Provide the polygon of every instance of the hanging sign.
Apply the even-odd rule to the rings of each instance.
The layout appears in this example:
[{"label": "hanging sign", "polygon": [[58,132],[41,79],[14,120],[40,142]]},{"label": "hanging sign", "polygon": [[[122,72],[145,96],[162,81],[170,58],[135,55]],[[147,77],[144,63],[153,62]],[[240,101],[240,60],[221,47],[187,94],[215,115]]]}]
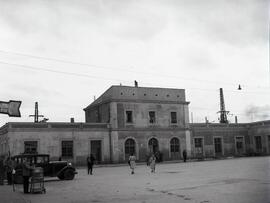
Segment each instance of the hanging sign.
[{"label": "hanging sign", "polygon": [[11,117],[21,117],[20,110],[19,110],[21,103],[21,101],[17,101],[11,100],[8,102],[0,101],[0,113],[7,114]]}]

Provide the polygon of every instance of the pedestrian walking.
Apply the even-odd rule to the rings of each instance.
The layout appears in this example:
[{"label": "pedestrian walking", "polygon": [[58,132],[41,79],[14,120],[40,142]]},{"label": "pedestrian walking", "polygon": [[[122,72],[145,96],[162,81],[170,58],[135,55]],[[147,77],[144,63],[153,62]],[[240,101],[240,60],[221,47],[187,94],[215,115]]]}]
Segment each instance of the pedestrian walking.
[{"label": "pedestrian walking", "polygon": [[129,157],[129,165],[131,170],[131,174],[134,174],[134,170],[136,165],[136,158],[134,154],[132,152]]},{"label": "pedestrian walking", "polygon": [[149,159],[149,163],[151,171],[151,173],[154,173],[155,172],[156,162],[156,158],[154,154],[154,152]]},{"label": "pedestrian walking", "polygon": [[87,157],[87,161],[88,173],[89,176],[89,172],[92,176],[94,161],[95,163],[95,156],[94,158],[93,154],[89,154],[91,155]]},{"label": "pedestrian walking", "polygon": [[22,169],[23,181],[24,193],[29,193],[29,179],[31,176],[31,172],[34,168],[35,167],[31,166],[29,160],[25,158],[23,161]]},{"label": "pedestrian walking", "polygon": [[183,150],[183,154],[182,152],[183,156],[183,159],[185,163],[187,158],[187,154],[186,150]]}]

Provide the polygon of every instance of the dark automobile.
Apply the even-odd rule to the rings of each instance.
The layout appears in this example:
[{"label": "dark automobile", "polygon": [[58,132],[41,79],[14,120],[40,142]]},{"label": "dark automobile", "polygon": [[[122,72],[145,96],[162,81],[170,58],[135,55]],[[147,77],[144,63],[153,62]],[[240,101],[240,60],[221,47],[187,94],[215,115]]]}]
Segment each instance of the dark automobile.
[{"label": "dark automobile", "polygon": [[22,155],[17,155],[12,157],[12,160],[16,161],[15,162],[15,168],[16,174],[15,172],[14,182],[17,183],[22,183],[22,164],[24,159],[25,159],[29,160],[30,164],[35,166],[36,167],[42,167],[44,172],[44,176],[51,177],[56,177],[56,176],[61,180],[72,180],[77,173],[75,169],[71,164],[66,161],[50,161],[50,158],[48,154],[20,154]]}]

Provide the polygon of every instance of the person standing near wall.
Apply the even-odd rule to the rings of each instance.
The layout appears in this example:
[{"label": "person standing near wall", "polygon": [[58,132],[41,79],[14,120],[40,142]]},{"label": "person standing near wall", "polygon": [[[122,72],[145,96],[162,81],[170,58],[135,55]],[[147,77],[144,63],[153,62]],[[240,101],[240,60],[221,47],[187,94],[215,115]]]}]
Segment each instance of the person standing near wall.
[{"label": "person standing near wall", "polygon": [[134,170],[136,165],[136,158],[132,152],[129,157],[129,163],[131,171],[131,174],[134,174]]},{"label": "person standing near wall", "polygon": [[89,154],[91,155],[87,157],[87,161],[88,173],[89,176],[89,172],[92,176],[94,161],[95,163],[95,156],[94,158],[93,154]]},{"label": "person standing near wall", "polygon": [[185,163],[187,158],[187,153],[185,149],[184,148],[182,155],[183,153],[183,159]]},{"label": "person standing near wall", "polygon": [[149,163],[151,171],[151,173],[154,173],[155,171],[156,162],[156,158],[154,154],[153,153],[149,159]]},{"label": "person standing near wall", "polygon": [[8,157],[6,161],[6,165],[7,177],[8,185],[11,185],[12,183],[12,172],[14,168],[14,164],[13,159],[12,161],[10,157]]},{"label": "person standing near wall", "polygon": [[23,161],[22,169],[23,181],[24,193],[29,193],[29,179],[31,175],[31,172],[34,167],[31,166],[29,160],[25,158]]},{"label": "person standing near wall", "polygon": [[4,162],[3,158],[0,157],[0,185],[4,185],[4,179],[5,171]]}]

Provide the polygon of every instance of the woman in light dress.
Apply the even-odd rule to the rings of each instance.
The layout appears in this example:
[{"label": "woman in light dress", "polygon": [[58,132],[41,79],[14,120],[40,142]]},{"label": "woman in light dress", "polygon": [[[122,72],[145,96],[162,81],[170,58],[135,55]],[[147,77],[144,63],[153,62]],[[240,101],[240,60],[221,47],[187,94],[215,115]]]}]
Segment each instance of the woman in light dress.
[{"label": "woman in light dress", "polygon": [[149,159],[149,163],[151,171],[151,173],[154,173],[155,171],[156,162],[156,158],[154,154],[153,153]]},{"label": "woman in light dress", "polygon": [[129,157],[129,163],[131,171],[131,174],[134,174],[134,170],[136,165],[136,158],[132,152],[131,155]]}]

